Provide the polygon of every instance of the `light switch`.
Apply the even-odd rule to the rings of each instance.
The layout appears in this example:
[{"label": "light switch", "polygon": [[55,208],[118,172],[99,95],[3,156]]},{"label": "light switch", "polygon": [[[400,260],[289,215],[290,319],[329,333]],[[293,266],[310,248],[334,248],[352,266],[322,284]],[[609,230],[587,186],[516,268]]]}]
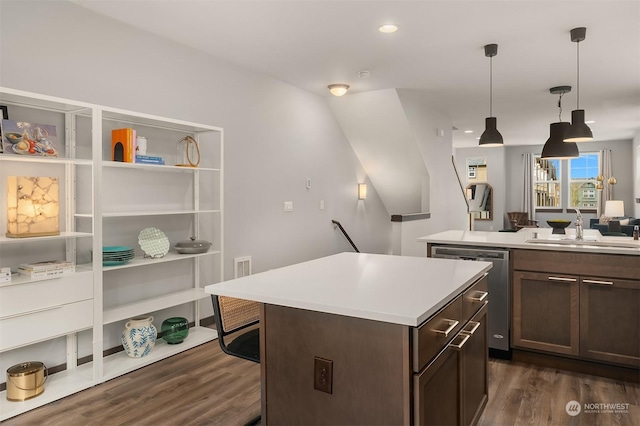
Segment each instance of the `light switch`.
[{"label": "light switch", "polygon": [[293,210],[293,202],[291,201],[285,201],[284,204],[284,212],[292,212]]}]

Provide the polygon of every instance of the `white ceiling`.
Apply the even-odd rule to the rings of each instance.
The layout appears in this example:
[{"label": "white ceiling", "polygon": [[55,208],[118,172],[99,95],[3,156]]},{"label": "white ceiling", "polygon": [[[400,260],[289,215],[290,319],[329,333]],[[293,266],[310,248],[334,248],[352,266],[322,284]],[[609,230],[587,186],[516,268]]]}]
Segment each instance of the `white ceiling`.
[{"label": "white ceiling", "polygon": [[[576,43],[571,42],[569,32],[573,27],[587,27],[586,40],[580,43],[580,107],[585,110],[596,140],[630,139],[640,128],[640,1],[589,0],[415,1],[211,0],[71,0],[76,4],[126,23],[208,53],[217,58],[260,72],[322,96],[331,96],[325,87],[331,83],[351,84],[350,93],[392,88],[423,90],[437,109],[451,118],[454,126],[454,146],[474,146],[484,127],[484,118],[489,116],[489,58],[484,56],[483,45],[491,43],[499,44],[498,54],[493,60],[493,112],[506,145],[541,144],[549,137],[549,123],[558,121],[557,96],[549,94],[549,87],[571,84],[573,91],[563,97],[562,121],[570,121],[572,109],[576,108]],[[376,29],[384,23],[394,23],[400,28],[395,34],[382,34]],[[357,72],[369,69],[370,78],[358,78]],[[474,130],[466,135],[462,130]]]}]

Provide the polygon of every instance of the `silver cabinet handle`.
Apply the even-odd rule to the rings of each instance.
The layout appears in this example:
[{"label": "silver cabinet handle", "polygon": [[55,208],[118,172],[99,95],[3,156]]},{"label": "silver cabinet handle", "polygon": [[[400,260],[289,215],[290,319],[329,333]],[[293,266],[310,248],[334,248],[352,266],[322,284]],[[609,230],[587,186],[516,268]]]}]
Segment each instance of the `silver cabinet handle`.
[{"label": "silver cabinet handle", "polygon": [[445,330],[432,329],[435,333],[442,334],[446,337],[450,333],[458,326],[459,322],[459,321],[455,320],[446,319],[442,320],[445,321],[449,323],[449,327]]},{"label": "silver cabinet handle", "polygon": [[62,308],[65,305],[58,305],[54,306],[43,308],[15,314],[0,317],[0,320],[4,320],[33,314]]},{"label": "silver cabinet handle", "polygon": [[548,276],[548,280],[552,281],[565,282],[575,282],[578,280],[575,278],[568,278],[562,277]]},{"label": "silver cabinet handle", "polygon": [[487,297],[489,293],[487,292],[481,291],[477,291],[476,295],[477,294],[479,293],[482,295],[478,297],[471,297],[468,299],[474,302],[481,302]]},{"label": "silver cabinet handle", "polygon": [[470,335],[473,335],[480,325],[480,322],[473,321],[469,321],[468,324],[468,325],[472,325],[472,329],[470,330],[466,330],[464,329],[460,332],[462,333]]},{"label": "silver cabinet handle", "polygon": [[464,345],[471,336],[472,335],[466,334],[461,334],[458,336],[462,336],[462,340],[457,344],[451,343],[448,345],[456,350],[461,350]]},{"label": "silver cabinet handle", "polygon": [[593,280],[583,279],[583,282],[589,284],[594,284],[603,285],[612,286],[615,284],[611,281],[605,281]]}]

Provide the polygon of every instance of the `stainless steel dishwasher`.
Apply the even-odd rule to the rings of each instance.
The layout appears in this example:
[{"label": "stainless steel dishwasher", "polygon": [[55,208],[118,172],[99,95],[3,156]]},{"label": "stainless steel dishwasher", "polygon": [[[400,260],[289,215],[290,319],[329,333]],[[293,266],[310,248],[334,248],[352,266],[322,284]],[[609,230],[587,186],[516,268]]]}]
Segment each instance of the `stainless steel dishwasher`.
[{"label": "stainless steel dishwasher", "polygon": [[509,250],[467,246],[446,246],[431,245],[431,257],[438,258],[459,259],[473,261],[487,261],[492,262],[493,266],[488,273],[488,288],[489,294],[488,317],[488,338],[489,354],[495,357],[511,359],[510,344],[510,294],[509,271]]}]

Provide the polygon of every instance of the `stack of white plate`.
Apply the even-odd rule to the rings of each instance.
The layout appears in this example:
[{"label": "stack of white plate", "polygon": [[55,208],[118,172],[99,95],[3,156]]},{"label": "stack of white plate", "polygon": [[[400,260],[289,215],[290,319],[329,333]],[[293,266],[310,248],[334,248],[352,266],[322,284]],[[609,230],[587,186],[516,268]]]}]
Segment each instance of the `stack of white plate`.
[{"label": "stack of white plate", "polygon": [[107,246],[102,249],[103,266],[112,266],[125,264],[134,258],[134,249],[130,247],[126,246]]}]

